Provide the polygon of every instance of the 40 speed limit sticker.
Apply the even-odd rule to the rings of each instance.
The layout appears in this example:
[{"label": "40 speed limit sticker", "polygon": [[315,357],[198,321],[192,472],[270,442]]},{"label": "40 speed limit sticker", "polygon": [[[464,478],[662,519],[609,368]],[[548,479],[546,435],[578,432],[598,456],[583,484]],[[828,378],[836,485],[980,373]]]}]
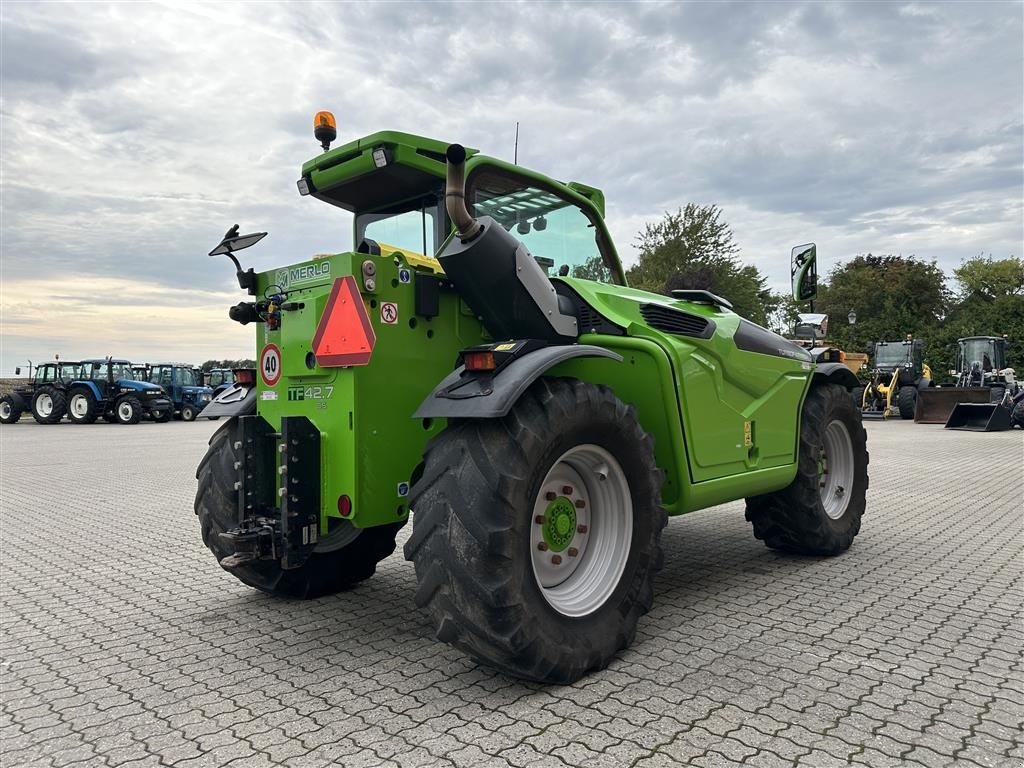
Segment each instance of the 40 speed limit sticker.
[{"label": "40 speed limit sticker", "polygon": [[281,375],[281,353],[278,347],[273,344],[267,344],[262,350],[260,358],[260,371],[261,377],[265,385],[269,386],[273,386],[277,384]]}]

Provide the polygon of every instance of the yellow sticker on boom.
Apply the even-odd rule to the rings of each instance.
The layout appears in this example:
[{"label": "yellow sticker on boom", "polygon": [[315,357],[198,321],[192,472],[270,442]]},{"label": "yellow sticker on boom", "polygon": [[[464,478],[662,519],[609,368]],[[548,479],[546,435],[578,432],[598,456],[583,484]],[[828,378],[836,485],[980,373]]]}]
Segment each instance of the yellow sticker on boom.
[{"label": "yellow sticker on boom", "polygon": [[498,351],[501,352],[513,350],[516,346],[516,343],[503,343],[494,347],[494,351]]},{"label": "yellow sticker on boom", "polygon": [[744,421],[744,447],[750,447],[753,445],[752,434],[752,421]]}]

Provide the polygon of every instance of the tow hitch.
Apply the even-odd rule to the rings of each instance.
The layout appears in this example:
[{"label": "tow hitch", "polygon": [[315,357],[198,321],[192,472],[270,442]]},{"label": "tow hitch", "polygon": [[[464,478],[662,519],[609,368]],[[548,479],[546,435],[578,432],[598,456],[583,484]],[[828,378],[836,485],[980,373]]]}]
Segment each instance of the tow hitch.
[{"label": "tow hitch", "polygon": [[[242,456],[235,464],[237,475],[235,488],[238,492],[238,526],[219,535],[232,553],[219,562],[227,570],[258,560],[280,560],[283,569],[299,568],[314,550],[319,536],[320,498],[320,432],[305,416],[284,417],[280,434],[260,415],[240,416],[241,436],[234,447]],[[276,493],[275,474],[279,479],[279,489]]]}]

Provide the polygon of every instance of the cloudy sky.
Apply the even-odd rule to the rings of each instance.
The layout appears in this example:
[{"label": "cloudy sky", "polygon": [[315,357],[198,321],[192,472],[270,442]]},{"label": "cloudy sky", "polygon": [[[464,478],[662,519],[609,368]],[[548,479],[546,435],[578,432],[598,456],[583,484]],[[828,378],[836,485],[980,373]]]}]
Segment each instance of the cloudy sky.
[{"label": "cloudy sky", "polygon": [[244,258],[259,270],[351,247],[351,219],[340,210],[296,193],[300,164],[320,150],[311,135],[311,117],[321,108],[335,111],[341,142],[382,129],[402,130],[474,146],[493,156],[512,159],[515,121],[520,121],[519,162],[558,178],[579,180],[605,189],[610,227],[626,263],[636,257],[630,242],[644,223],[689,202],[720,204],[747,261],[756,264],[779,289],[788,281],[788,247],[815,240],[825,269],[862,252],[916,254],[949,270],[979,252],[1002,258],[1024,252],[1023,6],[1021,2],[906,3],[386,3],[5,3],[0,6],[2,41],[0,162],[2,376],[26,360],[116,354],[143,360],[220,358],[253,355],[254,333],[227,320],[225,308],[241,298],[228,263],[205,255],[231,224],[272,234]]}]

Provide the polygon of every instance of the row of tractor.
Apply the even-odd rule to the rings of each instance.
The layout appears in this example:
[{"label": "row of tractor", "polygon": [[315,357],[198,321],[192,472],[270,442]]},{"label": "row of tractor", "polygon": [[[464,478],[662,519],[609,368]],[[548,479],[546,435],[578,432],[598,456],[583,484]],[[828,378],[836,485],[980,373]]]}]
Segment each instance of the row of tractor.
[{"label": "row of tractor", "polygon": [[924,360],[922,340],[908,336],[905,341],[882,341],[869,345],[868,351],[875,359],[865,384],[853,391],[853,396],[865,419],[883,419],[896,416],[919,423],[944,424],[947,428],[974,431],[1000,431],[1016,426],[1024,427],[1024,390],[1016,380],[1014,369],[1006,366],[1006,338],[990,336],[965,337],[958,340],[956,368],[950,371],[948,383],[937,386],[931,368]]},{"label": "row of tractor", "polygon": [[175,417],[192,422],[219,392],[234,384],[234,373],[229,370],[217,370],[204,373],[194,366],[178,363],[135,364],[128,360],[109,358],[76,361],[55,361],[38,365],[29,381],[0,398],[0,424],[16,423],[27,411],[39,424],[56,424],[66,416],[73,424],[89,424],[101,419],[110,423],[135,424],[144,419],[165,423]]}]

